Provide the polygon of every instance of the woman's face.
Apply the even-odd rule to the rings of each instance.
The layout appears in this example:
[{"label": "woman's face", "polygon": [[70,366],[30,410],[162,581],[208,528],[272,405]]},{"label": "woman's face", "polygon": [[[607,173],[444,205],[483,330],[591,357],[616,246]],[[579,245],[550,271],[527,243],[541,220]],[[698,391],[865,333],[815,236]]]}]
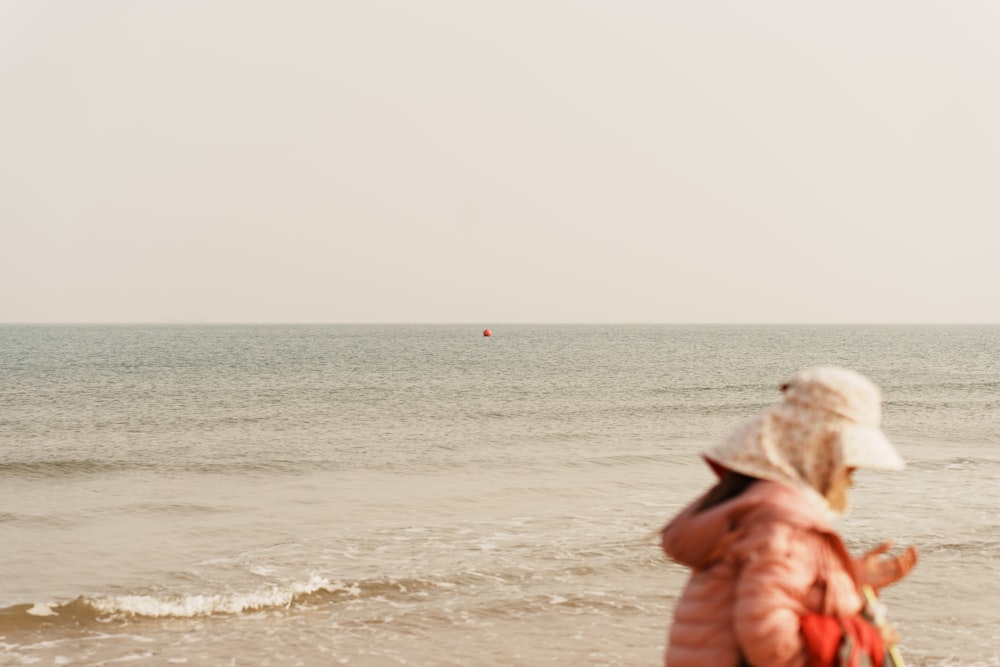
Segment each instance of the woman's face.
[{"label": "woman's face", "polygon": [[847,510],[849,502],[848,493],[853,484],[853,474],[856,468],[851,467],[847,468],[842,468],[836,473],[831,481],[830,487],[826,495],[826,499],[830,506],[835,512],[842,513]]}]

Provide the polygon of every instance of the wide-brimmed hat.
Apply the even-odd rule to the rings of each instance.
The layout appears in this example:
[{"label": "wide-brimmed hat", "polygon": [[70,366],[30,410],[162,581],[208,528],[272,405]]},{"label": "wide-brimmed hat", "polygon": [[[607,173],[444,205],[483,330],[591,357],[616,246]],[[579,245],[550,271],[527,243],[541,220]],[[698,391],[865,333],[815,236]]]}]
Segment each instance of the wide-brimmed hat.
[{"label": "wide-brimmed hat", "polygon": [[841,441],[844,464],[850,467],[889,470],[902,470],[906,464],[881,429],[881,411],[882,395],[880,389],[863,375],[848,369],[832,367],[821,367],[800,371],[781,387],[786,403],[822,413],[827,413],[844,418]]},{"label": "wide-brimmed hat", "polygon": [[900,470],[906,465],[881,429],[881,392],[875,384],[856,371],[833,367],[819,367],[798,372],[782,385],[783,401],[742,424],[723,440],[702,453],[715,469],[723,468],[758,478],[788,483],[821,497],[835,472],[844,468],[860,468],[890,470]]}]

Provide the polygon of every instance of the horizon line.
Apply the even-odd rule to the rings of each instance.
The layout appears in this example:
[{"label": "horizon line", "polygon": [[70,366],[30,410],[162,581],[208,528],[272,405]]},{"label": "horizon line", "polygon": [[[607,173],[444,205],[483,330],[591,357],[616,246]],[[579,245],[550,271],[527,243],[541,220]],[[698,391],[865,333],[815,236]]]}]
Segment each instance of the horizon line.
[{"label": "horizon line", "polygon": [[473,321],[318,321],[242,320],[226,321],[204,320],[143,320],[95,321],[0,321],[0,326],[215,326],[477,326],[680,326],[999,326],[1000,322],[988,322],[960,321],[952,322],[914,321],[896,322],[892,321],[874,322],[842,321],[502,321],[485,323],[477,323]]}]

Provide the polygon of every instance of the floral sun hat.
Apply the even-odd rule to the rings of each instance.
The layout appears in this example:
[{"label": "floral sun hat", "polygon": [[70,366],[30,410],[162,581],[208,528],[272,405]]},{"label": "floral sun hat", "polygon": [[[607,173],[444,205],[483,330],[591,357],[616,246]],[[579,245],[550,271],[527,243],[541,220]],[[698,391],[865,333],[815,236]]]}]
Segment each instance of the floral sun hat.
[{"label": "floral sun hat", "polygon": [[723,468],[754,477],[781,482],[798,488],[823,508],[830,509],[824,497],[836,474],[844,468],[901,470],[905,463],[881,430],[881,391],[870,380],[851,370],[833,367],[819,367],[798,372],[782,386],[783,401],[739,426],[721,442],[704,451],[703,455],[714,468]]}]

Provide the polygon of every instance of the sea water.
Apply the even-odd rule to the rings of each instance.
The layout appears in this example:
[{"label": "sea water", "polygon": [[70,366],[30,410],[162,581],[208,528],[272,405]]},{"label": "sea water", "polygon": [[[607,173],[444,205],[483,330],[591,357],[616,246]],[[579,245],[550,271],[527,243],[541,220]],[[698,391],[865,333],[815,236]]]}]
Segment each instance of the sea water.
[{"label": "sea water", "polygon": [[670,613],[688,573],[662,556],[653,534],[712,479],[697,453],[779,397],[778,386],[799,368],[826,363],[863,371],[885,390],[884,429],[910,464],[904,472],[857,474],[850,513],[836,523],[851,548],[864,551],[887,539],[919,547],[922,559],[910,577],[882,594],[909,666],[978,667],[1000,662],[1000,326],[545,326],[489,324],[494,334],[485,338],[479,326],[0,326],[0,665],[57,665],[655,665],[660,663]]}]

